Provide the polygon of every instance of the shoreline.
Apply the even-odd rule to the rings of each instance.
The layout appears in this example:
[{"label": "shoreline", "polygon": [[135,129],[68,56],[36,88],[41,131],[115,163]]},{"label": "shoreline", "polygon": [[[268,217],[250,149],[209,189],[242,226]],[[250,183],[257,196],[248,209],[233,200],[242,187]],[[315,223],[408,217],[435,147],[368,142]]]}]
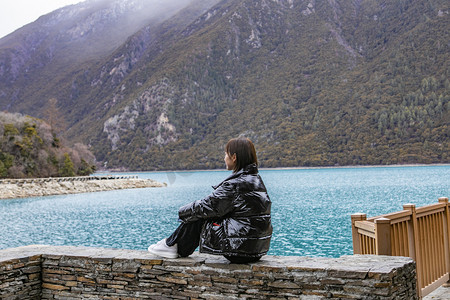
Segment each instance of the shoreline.
[{"label": "shoreline", "polygon": [[[0,179],[0,200],[14,199],[32,197],[86,193],[117,190],[123,189],[167,187],[167,183],[161,183],[151,179],[139,179],[137,175],[117,175],[120,174],[167,173],[184,172],[196,172],[227,171],[223,169],[195,170],[174,170],[144,171],[102,170],[91,176],[69,177],[41,178],[7,179]],[[450,164],[406,164],[402,165],[360,165],[338,166],[310,167],[291,167],[261,168],[259,169],[265,171],[290,170],[309,170],[332,169],[386,168],[407,167],[415,167],[450,166]]]},{"label": "shoreline", "polygon": [[161,183],[151,179],[140,179],[136,176],[85,176],[83,177],[39,178],[15,179],[4,179],[0,180],[0,200],[34,197],[44,196],[61,195],[96,192],[117,190],[122,189],[167,187],[167,183]]},{"label": "shoreline", "polygon": [[[258,167],[259,170],[263,170],[267,171],[274,170],[298,170],[331,169],[335,169],[368,168],[384,168],[407,167],[421,167],[444,166],[450,166],[450,163],[438,163],[436,164],[404,164],[382,165],[357,165],[335,166],[319,166],[307,167],[303,166],[295,167],[276,167],[272,168],[268,167]],[[179,172],[205,172],[224,171],[228,171],[224,168],[222,169],[193,169],[191,170],[187,169],[177,170],[150,170],[144,171],[122,170],[117,170],[113,169],[107,170],[100,170],[95,174],[109,174],[107,173],[116,174],[123,174],[130,173],[134,174],[149,173],[156,173]]]}]

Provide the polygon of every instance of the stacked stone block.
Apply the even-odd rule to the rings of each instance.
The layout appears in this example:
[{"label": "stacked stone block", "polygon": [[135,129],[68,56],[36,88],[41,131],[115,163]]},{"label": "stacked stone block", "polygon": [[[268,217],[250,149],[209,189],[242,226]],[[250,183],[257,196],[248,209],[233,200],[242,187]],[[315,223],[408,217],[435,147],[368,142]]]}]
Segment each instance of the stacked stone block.
[{"label": "stacked stone block", "polygon": [[[204,255],[196,253],[189,258],[177,259],[162,259],[142,251],[73,247],[30,246],[0,251],[0,270],[8,269],[17,271],[8,273],[8,277],[0,277],[0,295],[6,295],[12,299],[25,299],[24,293],[30,292],[30,299],[38,299],[35,295],[39,294],[42,299],[230,299],[417,299],[416,290],[415,263],[410,259],[402,257],[374,256],[345,256],[337,258],[284,257],[266,256],[259,262],[251,264],[231,264],[225,259],[219,256]],[[23,257],[19,259],[1,260],[3,253],[14,251]],[[17,298],[13,298],[15,290],[9,289],[7,294],[2,289],[14,286],[23,285],[22,291],[17,290]],[[28,252],[32,256],[26,261],[22,261]]]},{"label": "stacked stone block", "polygon": [[41,299],[41,255],[24,256],[2,257],[0,254],[0,299],[8,300],[11,299]]}]

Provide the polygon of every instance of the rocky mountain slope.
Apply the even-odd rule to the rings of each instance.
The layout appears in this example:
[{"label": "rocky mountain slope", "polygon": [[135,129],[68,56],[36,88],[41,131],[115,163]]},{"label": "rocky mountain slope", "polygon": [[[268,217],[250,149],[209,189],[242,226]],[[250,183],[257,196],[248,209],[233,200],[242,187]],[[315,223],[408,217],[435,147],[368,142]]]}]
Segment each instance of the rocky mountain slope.
[{"label": "rocky mountain slope", "polygon": [[57,137],[56,133],[50,125],[38,119],[16,113],[15,114],[0,112],[0,178],[53,177],[68,177],[78,175],[86,176],[95,172],[95,158],[85,145],[78,143],[72,147],[68,147],[63,140]]},{"label": "rocky mountain slope", "polygon": [[[130,36],[143,29],[149,33],[141,43],[149,42],[153,37],[153,31],[163,22],[174,15],[188,5],[193,5],[192,0],[89,0],[78,4],[65,7],[43,16],[36,21],[23,27],[0,40],[0,108],[5,110],[18,111],[34,114],[43,109],[49,99],[56,96],[63,106],[68,99],[59,98],[61,91],[68,87],[78,94],[76,83],[72,82],[71,78],[78,72],[85,72],[91,66],[104,61],[118,47],[124,44]],[[196,7],[200,14],[214,2],[210,0]]]},{"label": "rocky mountain slope", "polygon": [[[447,1],[404,0],[391,3],[379,0],[352,1],[324,0],[226,0],[220,1],[193,1],[166,18],[150,21],[113,51],[80,59],[76,54],[71,63],[48,59],[51,42],[37,57],[19,51],[14,47],[20,40],[17,33],[0,40],[0,108],[28,113],[40,116],[49,98],[55,97],[69,125],[68,139],[89,143],[97,157],[109,167],[144,170],[155,169],[189,169],[222,167],[223,144],[231,137],[243,134],[253,139],[257,145],[261,165],[265,167],[411,163],[449,163],[450,88],[449,75],[449,5]],[[22,61],[32,72],[11,61]],[[91,23],[90,28],[101,28]]]}]

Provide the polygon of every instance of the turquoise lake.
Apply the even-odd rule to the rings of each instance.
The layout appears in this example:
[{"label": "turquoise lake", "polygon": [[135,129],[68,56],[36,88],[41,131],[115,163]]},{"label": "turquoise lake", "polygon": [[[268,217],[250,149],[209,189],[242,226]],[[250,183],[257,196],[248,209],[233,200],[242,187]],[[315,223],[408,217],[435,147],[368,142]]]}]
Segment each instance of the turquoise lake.
[{"label": "turquoise lake", "polygon": [[[269,255],[323,256],[330,257],[352,254],[351,226],[350,215],[362,211],[369,217],[401,210],[404,203],[412,203],[419,207],[439,202],[438,197],[450,197],[450,166],[440,166],[335,168],[264,170],[260,171],[272,201],[272,219],[274,230]],[[177,219],[178,208],[187,203],[204,197],[212,191],[211,186],[220,182],[229,175],[230,171],[196,171],[192,172],[163,172],[125,173],[143,178],[150,178],[169,184],[166,188],[135,189],[93,193],[5,200],[0,200],[0,249],[34,244],[86,246],[146,250],[149,245],[171,234],[178,224]]]}]

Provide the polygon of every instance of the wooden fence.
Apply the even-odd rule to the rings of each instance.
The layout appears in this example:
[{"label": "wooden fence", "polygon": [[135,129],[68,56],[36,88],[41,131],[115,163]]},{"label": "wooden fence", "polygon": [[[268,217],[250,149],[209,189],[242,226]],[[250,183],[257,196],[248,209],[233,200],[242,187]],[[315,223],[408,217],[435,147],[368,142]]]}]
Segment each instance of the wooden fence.
[{"label": "wooden fence", "polygon": [[450,277],[450,210],[448,198],[440,198],[438,203],[418,208],[411,204],[404,205],[402,211],[374,217],[367,219],[366,214],[357,213],[352,215],[352,233],[354,254],[368,254],[412,257],[416,261],[417,275],[417,289],[420,297],[425,296],[443,284],[449,281]]}]

